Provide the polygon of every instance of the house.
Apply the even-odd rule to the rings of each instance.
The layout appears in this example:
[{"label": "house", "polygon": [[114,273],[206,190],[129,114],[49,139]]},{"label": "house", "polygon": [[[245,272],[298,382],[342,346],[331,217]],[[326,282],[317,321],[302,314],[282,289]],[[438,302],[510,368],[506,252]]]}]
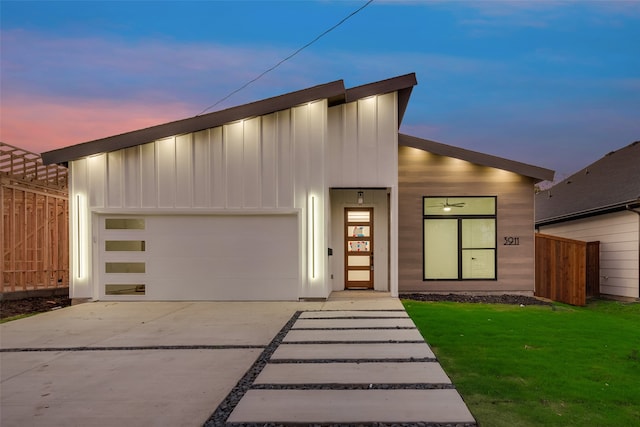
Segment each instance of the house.
[{"label": "house", "polygon": [[541,192],[536,195],[536,229],[541,233],[583,241],[600,241],[600,294],[635,299],[639,298],[640,236],[640,166],[640,140],[625,147],[607,154],[600,159],[547,190]]},{"label": "house", "polygon": [[[44,162],[69,165],[70,176],[71,297],[75,299],[208,300],[288,300],[326,298],[333,290],[370,289],[398,294],[407,290],[533,291],[533,184],[553,176],[552,171],[398,134],[416,77],[409,74],[348,89],[340,80],[240,106],[43,153]],[[462,227],[461,234],[437,221],[444,209],[453,206],[450,218]],[[459,275],[452,275],[450,269],[433,268],[439,263],[454,263]],[[441,240],[449,252],[434,252],[434,240]],[[427,234],[427,255],[423,255],[423,223]],[[501,247],[503,236],[510,247]]]}]

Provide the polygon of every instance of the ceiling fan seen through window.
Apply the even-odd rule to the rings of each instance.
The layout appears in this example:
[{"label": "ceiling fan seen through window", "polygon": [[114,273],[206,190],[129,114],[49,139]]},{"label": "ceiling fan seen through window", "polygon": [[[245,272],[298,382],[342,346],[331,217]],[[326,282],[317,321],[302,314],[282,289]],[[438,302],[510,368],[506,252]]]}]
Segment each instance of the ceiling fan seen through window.
[{"label": "ceiling fan seen through window", "polygon": [[449,203],[449,199],[447,198],[446,197],[445,202],[436,204],[437,205],[429,206],[430,207],[442,207],[442,208],[445,212],[449,212],[453,208],[460,208],[464,207],[466,203],[465,202],[453,203]]}]

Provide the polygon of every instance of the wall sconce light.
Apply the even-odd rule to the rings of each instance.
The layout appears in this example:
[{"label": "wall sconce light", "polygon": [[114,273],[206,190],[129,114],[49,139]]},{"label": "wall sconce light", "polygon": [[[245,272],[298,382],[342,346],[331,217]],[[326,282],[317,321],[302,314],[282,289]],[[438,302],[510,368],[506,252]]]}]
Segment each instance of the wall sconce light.
[{"label": "wall sconce light", "polygon": [[362,191],[358,191],[357,196],[357,202],[360,206],[361,205],[364,203],[364,192]]}]

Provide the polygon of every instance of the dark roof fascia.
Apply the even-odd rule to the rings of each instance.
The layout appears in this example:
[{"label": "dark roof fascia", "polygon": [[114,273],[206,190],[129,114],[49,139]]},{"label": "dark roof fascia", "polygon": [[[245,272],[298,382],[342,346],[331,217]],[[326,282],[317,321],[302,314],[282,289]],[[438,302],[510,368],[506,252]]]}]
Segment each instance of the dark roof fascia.
[{"label": "dark roof fascia", "polygon": [[344,102],[345,96],[345,89],[343,80],[339,80],[328,83],[227,109],[129,132],[67,147],[42,153],[41,156],[44,164],[63,164],[72,160],[99,153],[114,151],[139,145],[175,135],[185,134],[219,126],[239,120],[268,114],[320,99],[329,99],[335,102]]},{"label": "dark roof fascia", "polygon": [[398,91],[398,125],[399,127],[404,116],[413,87],[418,84],[415,72],[403,75],[347,89],[346,94],[346,102],[353,102],[371,96],[379,94],[383,94]]},{"label": "dark roof fascia", "polygon": [[401,125],[413,88],[412,86],[408,88],[402,89],[398,91],[398,128]]},{"label": "dark roof fascia", "polygon": [[609,206],[605,206],[580,212],[577,212],[551,218],[548,218],[535,221],[535,226],[537,227],[550,225],[565,222],[593,217],[627,210],[633,211],[640,214],[640,213],[634,209],[640,208],[640,200],[629,200],[631,201],[624,202]]},{"label": "dark roof fascia", "polygon": [[399,134],[399,145],[411,147],[439,155],[456,158],[480,165],[509,171],[532,178],[537,182],[548,180],[552,182],[555,172],[552,170],[491,155],[461,148],[404,134]]},{"label": "dark roof fascia", "polygon": [[346,102],[353,102],[370,96],[398,91],[402,89],[411,88],[417,84],[417,81],[415,73],[410,73],[405,75],[395,77],[347,89],[346,92]]}]

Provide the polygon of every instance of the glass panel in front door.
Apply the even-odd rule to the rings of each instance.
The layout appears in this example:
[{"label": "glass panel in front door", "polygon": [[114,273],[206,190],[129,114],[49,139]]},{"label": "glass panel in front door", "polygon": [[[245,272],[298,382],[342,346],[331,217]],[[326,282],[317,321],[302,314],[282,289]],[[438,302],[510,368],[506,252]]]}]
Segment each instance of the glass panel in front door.
[{"label": "glass panel in front door", "polygon": [[373,289],[373,208],[345,208],[345,224],[344,228],[345,254],[344,262],[345,268],[345,289],[351,289],[358,288]]}]

